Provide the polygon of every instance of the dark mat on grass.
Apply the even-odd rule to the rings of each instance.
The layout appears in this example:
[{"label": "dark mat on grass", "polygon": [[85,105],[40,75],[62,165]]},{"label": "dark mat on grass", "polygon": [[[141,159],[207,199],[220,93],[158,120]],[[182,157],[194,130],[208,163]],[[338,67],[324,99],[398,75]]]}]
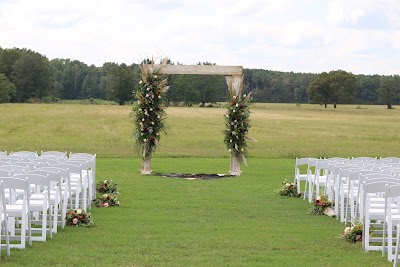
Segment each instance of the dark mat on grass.
[{"label": "dark mat on grass", "polygon": [[208,180],[215,179],[228,178],[235,177],[235,176],[223,174],[202,174],[204,173],[196,174],[192,174],[174,173],[156,173],[153,175],[160,176],[170,178],[181,178],[191,180]]}]

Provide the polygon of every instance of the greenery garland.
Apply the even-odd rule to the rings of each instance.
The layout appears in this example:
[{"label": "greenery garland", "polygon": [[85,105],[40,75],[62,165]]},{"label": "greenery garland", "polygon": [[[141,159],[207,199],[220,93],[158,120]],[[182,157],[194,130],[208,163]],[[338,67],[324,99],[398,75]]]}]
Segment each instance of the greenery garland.
[{"label": "greenery garland", "polygon": [[246,135],[249,130],[250,126],[250,122],[249,118],[250,114],[249,106],[252,99],[251,94],[245,95],[247,94],[242,95],[243,91],[243,85],[241,84],[236,95],[233,89],[232,84],[228,84],[229,98],[226,105],[227,109],[225,116],[225,123],[226,129],[224,130],[225,136],[224,141],[228,150],[235,156],[243,163],[247,166],[246,158],[247,152],[247,146],[246,139],[254,140],[246,136]]},{"label": "greenery garland", "polygon": [[163,75],[160,74],[160,70],[166,65],[167,61],[165,58],[161,64],[156,66],[153,64],[141,64],[141,79],[135,93],[135,96],[137,100],[133,107],[135,130],[134,136],[141,149],[143,159],[151,159],[154,152],[159,144],[160,138],[160,132],[165,131],[164,121],[166,114],[162,107],[166,105],[166,93],[170,87],[167,84],[167,78]]}]

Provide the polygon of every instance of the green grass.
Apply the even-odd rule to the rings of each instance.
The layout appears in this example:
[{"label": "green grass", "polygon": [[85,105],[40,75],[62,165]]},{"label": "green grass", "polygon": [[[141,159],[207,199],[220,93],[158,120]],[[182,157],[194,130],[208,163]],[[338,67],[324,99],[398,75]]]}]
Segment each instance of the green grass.
[{"label": "green grass", "polygon": [[[330,107],[326,109],[317,105],[302,105],[298,107],[292,104],[255,104],[251,109],[253,113],[251,117],[252,125],[249,135],[259,142],[250,145],[249,157],[266,158],[324,157],[337,156],[396,156],[400,150],[400,138],[398,134],[398,119],[400,115],[400,109],[388,110],[383,106],[363,106],[363,110],[354,105],[339,105],[337,109]],[[0,137],[0,150],[16,151],[21,150],[54,150],[95,153],[100,157],[138,157],[134,147],[132,119],[129,115],[131,106],[79,105],[37,104],[0,104]],[[167,112],[168,135],[163,135],[156,157],[229,157],[223,142],[224,116],[225,108],[202,108],[168,107]]]},{"label": "green grass", "polygon": [[[250,147],[249,167],[243,167],[242,177],[205,181],[194,181],[139,175],[140,161],[134,150],[134,143],[131,138],[132,126],[129,106],[34,104],[1,104],[0,109],[0,151],[37,150],[52,150],[95,153],[99,156],[97,166],[98,180],[111,178],[121,186],[120,208],[94,208],[92,212],[96,225],[95,229],[65,228],[45,243],[34,242],[33,247],[23,250],[13,250],[10,259],[2,258],[0,263],[5,266],[261,266],[390,266],[379,252],[363,252],[360,244],[353,245],[337,239],[345,227],[333,218],[308,215],[309,204],[301,199],[280,198],[274,192],[285,178],[292,179],[295,157],[312,156],[398,156],[400,145],[397,129],[400,110],[388,110],[383,106],[340,106],[336,109],[310,105],[258,104],[253,106],[251,136],[259,141]],[[161,145],[152,162],[153,172],[212,173],[226,173],[229,169],[229,156],[223,144],[223,108],[167,108],[169,133],[162,137]]]},{"label": "green grass", "polygon": [[[243,168],[243,176],[218,180],[198,181],[138,175],[139,159],[98,159],[98,179],[112,178],[118,183],[122,193],[120,196],[121,208],[93,208],[92,213],[96,224],[95,228],[66,228],[55,235],[53,239],[44,243],[34,242],[33,247],[23,250],[13,250],[10,260],[0,262],[5,266],[209,266],[389,266],[386,259],[382,258],[379,252],[363,252],[360,244],[351,244],[337,239],[345,227],[333,218],[307,215],[309,205],[303,199],[279,197],[274,192],[284,179],[291,177],[294,161],[282,159],[251,159],[251,168]],[[204,158],[160,158],[154,159],[153,168],[155,172],[227,172],[226,159]]]}]

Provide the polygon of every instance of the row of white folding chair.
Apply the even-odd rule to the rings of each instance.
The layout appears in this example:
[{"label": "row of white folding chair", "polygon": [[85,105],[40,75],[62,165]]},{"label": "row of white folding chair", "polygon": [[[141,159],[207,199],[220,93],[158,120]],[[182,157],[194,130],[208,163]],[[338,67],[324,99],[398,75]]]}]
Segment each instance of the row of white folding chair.
[{"label": "row of white folding chair", "polygon": [[[8,221],[8,226],[16,222],[16,219],[21,222],[20,227],[20,231],[19,235],[14,234],[16,233],[15,228],[8,229],[9,235],[10,242],[9,247],[12,248],[19,248],[21,249],[26,247],[26,240],[30,246],[32,245],[31,232],[31,227],[30,206],[29,195],[30,191],[28,182],[26,179],[22,179],[13,177],[0,177],[0,179],[2,186],[2,193],[7,199],[7,204],[5,205],[4,216],[6,216]],[[16,190],[23,191],[22,201],[19,205],[15,203],[13,195]],[[9,194],[8,199],[5,195],[6,189]]]},{"label": "row of white folding chair", "polygon": [[89,185],[88,194],[89,200],[90,202],[96,198],[95,191],[96,193],[96,154],[80,153],[70,153],[69,155],[69,159],[75,161],[84,161],[88,165],[88,169],[87,173],[88,177],[88,187]]},{"label": "row of white folding chair", "polygon": [[[6,210],[6,206],[5,193],[3,187],[2,181],[0,181],[0,250],[5,249],[6,251],[7,256],[10,256],[10,245],[8,227],[8,222]],[[6,244],[3,244],[2,240],[4,240]],[[0,176],[1,178],[1,173]]]},{"label": "row of white folding chair", "polygon": [[0,157],[3,156],[7,156],[8,155],[7,151],[0,151]]},{"label": "row of white folding chair", "polygon": [[[88,169],[89,167],[88,162],[84,159],[74,158],[74,160],[63,161],[62,163],[52,162],[53,163],[59,163],[50,165],[49,164],[32,163],[28,162],[24,163],[0,164],[0,171],[12,171],[13,174],[21,174],[31,170],[35,170],[35,164],[39,167],[45,167],[54,166],[63,167],[59,164],[66,163],[71,165],[79,166],[81,172],[76,171],[71,173],[72,177],[76,180],[75,184],[79,183],[79,186],[74,187],[75,191],[76,201],[75,199],[76,208],[81,208],[86,210],[89,203],[89,208],[93,197],[93,188],[92,190],[93,179],[90,179],[93,172],[89,173]],[[84,172],[84,175],[81,173]]]}]

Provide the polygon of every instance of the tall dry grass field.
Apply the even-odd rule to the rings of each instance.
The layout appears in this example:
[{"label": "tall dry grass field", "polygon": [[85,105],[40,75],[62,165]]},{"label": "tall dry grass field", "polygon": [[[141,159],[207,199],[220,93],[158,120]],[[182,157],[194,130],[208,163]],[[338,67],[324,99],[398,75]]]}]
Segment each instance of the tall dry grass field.
[{"label": "tall dry grass field", "polygon": [[[259,142],[250,144],[249,157],[286,158],[304,157],[357,156],[399,156],[400,146],[400,136],[398,132],[400,120],[400,109],[388,110],[383,106],[371,106],[339,105],[337,109],[330,107],[326,109],[317,105],[302,105],[298,107],[292,104],[254,104],[252,108],[252,127],[248,135]],[[132,119],[129,115],[131,106],[35,104],[1,104],[0,109],[0,150],[14,151],[23,150],[55,150],[96,153],[100,157],[137,157],[138,153],[134,149],[135,143],[132,137],[133,129]],[[167,112],[168,135],[163,135],[156,157],[229,157],[223,142],[224,108],[182,108],[168,107]]]}]

